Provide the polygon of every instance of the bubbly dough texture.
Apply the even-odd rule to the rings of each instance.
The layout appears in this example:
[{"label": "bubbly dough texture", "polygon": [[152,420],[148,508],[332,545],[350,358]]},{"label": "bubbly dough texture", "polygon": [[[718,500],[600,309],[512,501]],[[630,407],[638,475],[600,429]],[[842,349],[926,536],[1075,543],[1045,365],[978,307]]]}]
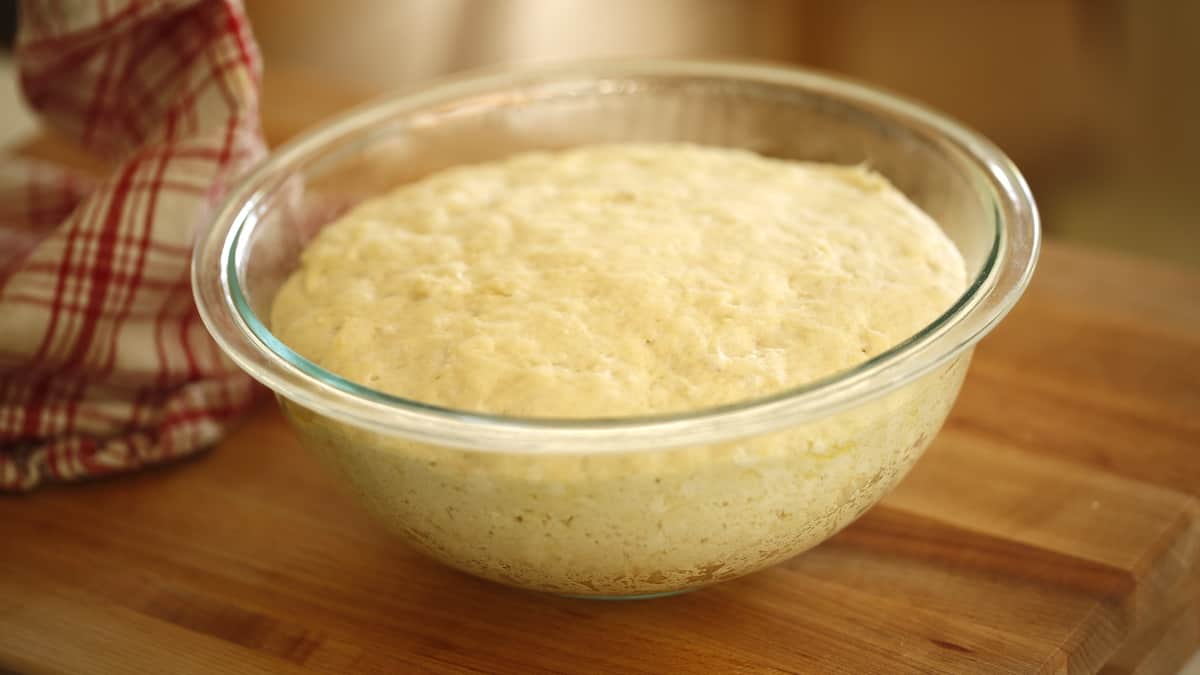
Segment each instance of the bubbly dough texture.
[{"label": "bubbly dough texture", "polygon": [[392,394],[439,405],[506,415],[571,418],[675,412],[760,397],[850,368],[913,335],[947,309],[966,287],[964,260],[935,222],[880,176],[864,168],[772,160],[744,151],[683,145],[617,144],[514,156],[506,160],[446,170],[367,202],[324,229],[304,252],[300,269],[284,284],[273,305],[272,327],[281,340],[306,357],[343,377]]},{"label": "bubbly dough texture", "polygon": [[[517,156],[503,161],[448,170],[366,203],[320,232],[274,301],[272,325],[280,339],[310,359],[351,380],[401,396],[457,408],[538,417],[586,417],[680,411],[761,396],[851,367],[911,336],[949,307],[966,285],[963,260],[935,223],[882,178],[862,168],[776,161],[745,152],[676,145],[613,145]],[[345,476],[370,510],[418,549],[460,569],[504,583],[558,593],[620,596],[667,592],[721,581],[770,565],[819,543],[870,507],[906,474],[943,422],[967,367],[964,355],[895,391],[815,422],[713,445],[599,454],[476,451],[428,445],[347,425],[285,401],[285,410],[306,445]]]}]

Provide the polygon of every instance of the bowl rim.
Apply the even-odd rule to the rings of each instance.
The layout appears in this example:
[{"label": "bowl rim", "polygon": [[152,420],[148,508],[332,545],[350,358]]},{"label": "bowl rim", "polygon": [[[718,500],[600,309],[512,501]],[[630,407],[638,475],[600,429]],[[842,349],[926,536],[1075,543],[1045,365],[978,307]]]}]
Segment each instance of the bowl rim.
[{"label": "bowl rim", "polygon": [[[477,450],[524,453],[587,453],[644,450],[719,443],[815,421],[889,393],[938,368],[975,344],[1007,314],[1030,282],[1040,248],[1040,220],[1028,184],[1002,151],[978,134],[920,104],[847,79],[797,67],[742,62],[663,59],[609,59],[467,73],[364,104],[316,126],[278,148],[230,190],[195,249],[192,267],[193,292],[203,322],[225,354],[249,375],[291,402],[356,428],[432,444]],[[255,314],[237,278],[256,219],[253,212],[267,185],[280,186],[294,168],[335,141],[405,115],[500,90],[541,85],[615,82],[639,77],[696,77],[761,82],[835,96],[845,104],[885,111],[906,126],[929,129],[963,156],[978,190],[990,197],[995,231],[991,248],[978,275],[951,307],[915,335],[854,367],[770,395],[699,409],[658,415],[594,418],[544,418],[505,416],[443,407],[391,395],[351,382],[302,357],[278,340]]]}]

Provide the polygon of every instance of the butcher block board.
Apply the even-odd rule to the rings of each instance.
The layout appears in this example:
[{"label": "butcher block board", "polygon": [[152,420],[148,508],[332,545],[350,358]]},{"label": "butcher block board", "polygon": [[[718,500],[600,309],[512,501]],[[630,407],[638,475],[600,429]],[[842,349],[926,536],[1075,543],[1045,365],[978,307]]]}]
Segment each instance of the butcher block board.
[{"label": "butcher block board", "polygon": [[[232,435],[204,456],[132,476],[0,498],[0,671],[93,673],[392,672],[852,673],[1173,673],[1200,641],[1200,274],[1147,261],[1049,244],[1028,295],[1008,319],[980,345],[959,401],[943,431],[908,478],[875,509],[822,546],[767,571],[678,597],[631,602],[573,600],[523,592],[474,579],[426,560],[384,532],[299,445],[267,397]],[[294,106],[273,126],[270,97],[264,107],[269,135],[284,136],[301,123]],[[70,154],[42,138],[25,152],[58,160]],[[329,101],[306,90],[293,101]]]}]

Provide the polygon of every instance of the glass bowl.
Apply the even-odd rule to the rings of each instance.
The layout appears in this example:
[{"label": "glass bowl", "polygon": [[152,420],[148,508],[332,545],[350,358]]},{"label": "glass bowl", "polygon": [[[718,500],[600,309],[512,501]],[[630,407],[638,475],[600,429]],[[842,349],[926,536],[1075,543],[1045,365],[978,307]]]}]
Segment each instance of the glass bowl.
[{"label": "glass bowl", "polygon": [[[1030,279],[1039,245],[1038,215],[1027,185],[1010,161],[986,140],[926,108],[863,86],[799,69],[749,64],[644,60],[579,64],[455,79],[360,108],[288,142],[232,191],[194,253],[193,287],[203,320],[224,352],[250,375],[274,391],[299,439],[350,485],[368,509],[415,548],[463,571],[513,586],[575,596],[640,597],[672,593],[730,579],[784,560],[820,543],[860,516],[901,480],[937,433],[958,394],[974,346],[1012,307]],[[967,260],[970,287],[946,312],[912,338],[848,371],[764,398],[666,416],[569,420],[503,417],[443,408],[394,397],[346,380],[303,358],[276,339],[266,323],[272,298],[312,234],[351,205],[448,166],[495,159],[520,151],[622,141],[673,141],[749,149],[767,156],[871,166],[938,221]]]}]

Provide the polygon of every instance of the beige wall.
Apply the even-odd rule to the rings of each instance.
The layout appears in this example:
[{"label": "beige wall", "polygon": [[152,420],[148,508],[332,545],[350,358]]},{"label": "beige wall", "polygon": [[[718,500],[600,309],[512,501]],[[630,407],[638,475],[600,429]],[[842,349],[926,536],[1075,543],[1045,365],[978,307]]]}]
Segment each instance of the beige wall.
[{"label": "beige wall", "polygon": [[791,57],[805,3],[783,0],[341,0],[247,0],[247,5],[265,53],[276,59],[330,72],[379,88],[462,69],[498,63],[548,61],[591,56],[642,55],[723,55],[783,59]]}]

